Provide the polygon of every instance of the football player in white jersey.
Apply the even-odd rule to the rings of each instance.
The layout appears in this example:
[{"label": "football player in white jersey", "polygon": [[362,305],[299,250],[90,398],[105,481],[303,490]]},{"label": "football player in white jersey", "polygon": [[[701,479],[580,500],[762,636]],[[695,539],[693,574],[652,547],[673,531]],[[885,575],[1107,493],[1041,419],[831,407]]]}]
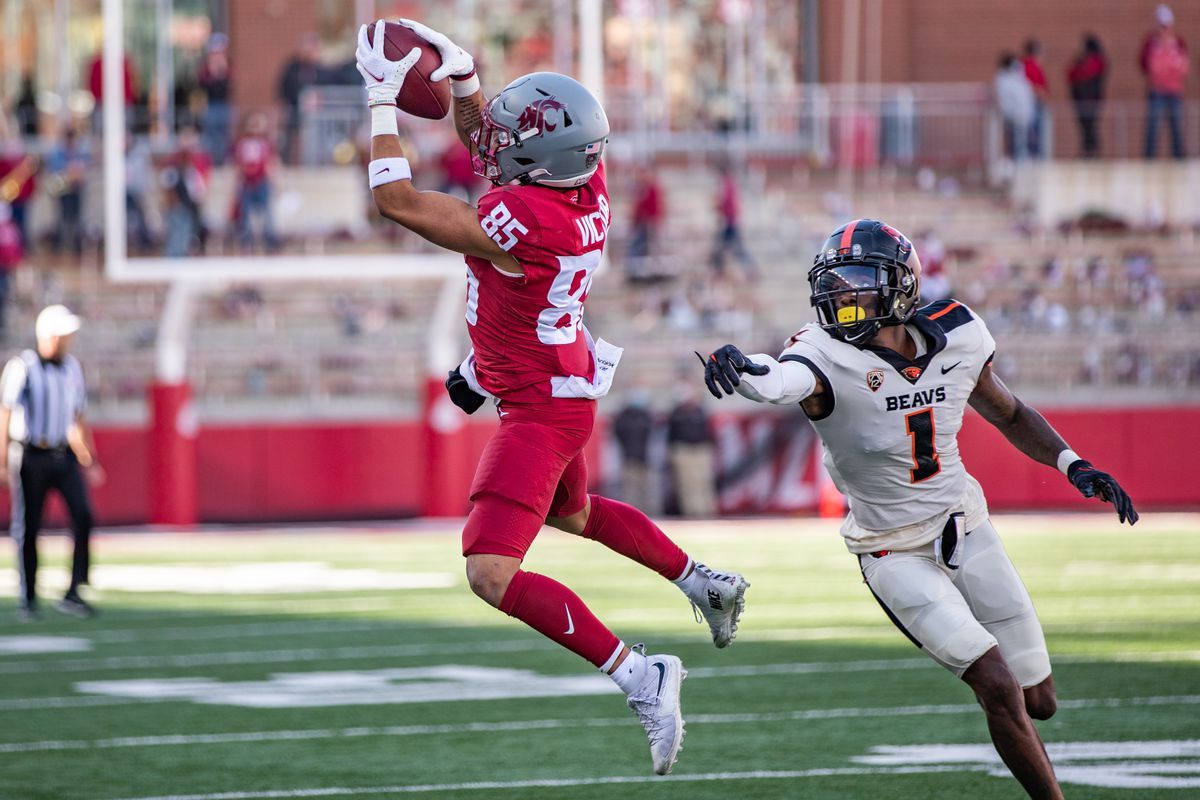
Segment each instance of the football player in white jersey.
[{"label": "football player in white jersey", "polygon": [[949,299],[918,309],[920,263],[908,239],[883,222],[862,219],[841,226],[827,240],[808,275],[819,320],[794,335],[778,359],[766,354],[745,355],[732,344],[716,350],[706,362],[706,384],[717,398],[736,393],[760,403],[801,404],[824,444],[824,461],[836,485],[849,499],[849,512],[840,530],[870,589],[889,617],[914,643],[973,688],[983,708],[996,750],[1032,798],[1063,797],[1032,719],[1047,720],[1056,710],[1056,695],[1044,636],[1028,593],[990,523],[982,487],[963,469],[956,438],[968,403],[1030,459],[1060,469],[1083,495],[1112,502],[1122,523],[1139,519],[1130,499],[1113,478],[1076,455],[1039,413],[1016,398],[991,369],[995,343],[982,320],[963,304]]}]

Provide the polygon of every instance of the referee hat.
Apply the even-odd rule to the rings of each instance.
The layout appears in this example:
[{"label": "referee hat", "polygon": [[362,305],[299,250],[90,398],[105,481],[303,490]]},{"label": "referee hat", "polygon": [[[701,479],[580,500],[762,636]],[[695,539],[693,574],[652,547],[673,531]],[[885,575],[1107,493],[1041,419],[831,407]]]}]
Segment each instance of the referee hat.
[{"label": "referee hat", "polygon": [[56,304],[44,308],[37,317],[35,325],[36,338],[40,340],[45,338],[70,335],[79,330],[81,326],[81,319],[70,311],[65,305]]}]

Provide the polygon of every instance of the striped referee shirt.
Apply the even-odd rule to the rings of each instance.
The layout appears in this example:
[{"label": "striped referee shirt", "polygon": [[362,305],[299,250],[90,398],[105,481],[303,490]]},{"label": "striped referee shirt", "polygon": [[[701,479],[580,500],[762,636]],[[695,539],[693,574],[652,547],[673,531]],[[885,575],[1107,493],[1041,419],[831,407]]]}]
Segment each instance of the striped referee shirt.
[{"label": "striped referee shirt", "polygon": [[86,390],[82,368],[75,356],[67,355],[59,362],[43,359],[33,350],[26,350],[9,360],[0,377],[0,405],[13,412],[10,423],[9,435],[11,440],[43,448],[59,448],[67,445],[67,433],[70,427],[86,410]]}]

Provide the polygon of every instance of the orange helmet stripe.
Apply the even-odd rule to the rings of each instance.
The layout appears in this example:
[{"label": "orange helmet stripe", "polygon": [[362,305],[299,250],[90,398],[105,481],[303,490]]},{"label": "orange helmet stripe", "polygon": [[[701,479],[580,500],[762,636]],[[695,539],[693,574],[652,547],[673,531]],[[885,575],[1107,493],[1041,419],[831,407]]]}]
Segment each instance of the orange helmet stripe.
[{"label": "orange helmet stripe", "polygon": [[857,227],[858,223],[862,221],[861,219],[856,219],[845,227],[840,241],[839,248],[842,249],[847,249],[851,247],[852,239]]}]

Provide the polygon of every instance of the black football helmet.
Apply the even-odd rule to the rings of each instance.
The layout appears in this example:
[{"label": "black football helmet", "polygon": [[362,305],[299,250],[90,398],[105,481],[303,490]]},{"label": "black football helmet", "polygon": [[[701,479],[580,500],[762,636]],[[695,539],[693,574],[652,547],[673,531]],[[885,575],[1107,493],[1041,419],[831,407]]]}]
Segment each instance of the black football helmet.
[{"label": "black football helmet", "polygon": [[911,242],[901,232],[878,220],[858,219],[841,226],[831,234],[816,257],[808,276],[811,289],[811,303],[817,310],[819,324],[833,337],[857,346],[862,346],[876,335],[883,326],[904,324],[915,314],[919,291],[919,271]]}]

